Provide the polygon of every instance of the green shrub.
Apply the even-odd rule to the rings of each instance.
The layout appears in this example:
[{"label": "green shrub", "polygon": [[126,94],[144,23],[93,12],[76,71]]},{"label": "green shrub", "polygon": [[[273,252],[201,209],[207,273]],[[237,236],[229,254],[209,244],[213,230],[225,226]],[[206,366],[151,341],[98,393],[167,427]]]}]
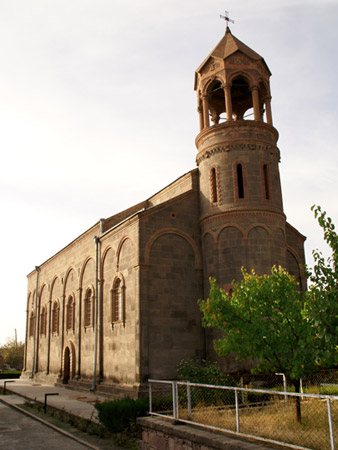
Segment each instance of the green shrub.
[{"label": "green shrub", "polygon": [[173,403],[171,394],[166,396],[160,397],[152,397],[152,411],[155,412],[161,412],[171,410]]},{"label": "green shrub", "polygon": [[[222,386],[236,386],[235,380],[231,377],[223,373],[216,363],[204,360],[200,361],[192,360],[182,360],[177,367],[177,374],[180,379],[194,383]],[[191,386],[191,396],[192,406],[194,407],[199,404],[204,405],[231,405],[235,403],[234,392],[226,390],[207,388],[197,387]],[[184,406],[186,402],[186,393],[182,391],[181,400]]]},{"label": "green shrub", "polygon": [[0,379],[16,379],[20,377],[21,373],[21,371],[2,371],[0,374]]},{"label": "green shrub", "polygon": [[271,397],[269,394],[257,392],[253,392],[249,391],[244,393],[246,397],[246,402],[244,403],[255,404],[263,404],[269,401],[270,401]]},{"label": "green shrub", "polygon": [[235,386],[236,384],[234,379],[228,375],[224,374],[215,362],[207,361],[204,360],[200,361],[189,359],[191,360],[182,360],[178,365],[176,369],[179,378],[185,380],[192,382],[204,384],[210,384],[228,386]]},{"label": "green shrub", "polygon": [[96,403],[95,407],[98,411],[98,417],[101,423],[106,427],[108,431],[115,432],[121,431],[129,427],[136,422],[136,418],[147,414],[148,408],[148,399],[139,399],[135,400],[127,397],[127,398],[112,401],[108,401],[100,403]]}]

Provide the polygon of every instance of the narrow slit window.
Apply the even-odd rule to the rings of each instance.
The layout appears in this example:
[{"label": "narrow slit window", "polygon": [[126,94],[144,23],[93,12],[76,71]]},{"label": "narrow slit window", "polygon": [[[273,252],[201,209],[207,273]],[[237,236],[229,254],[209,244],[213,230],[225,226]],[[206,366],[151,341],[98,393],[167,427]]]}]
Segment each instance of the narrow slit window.
[{"label": "narrow slit window", "polygon": [[238,163],[240,164],[237,164],[237,175],[238,193],[238,197],[239,199],[243,199],[244,197],[244,190],[243,175],[243,171],[242,164]]},{"label": "narrow slit window", "polygon": [[54,333],[58,333],[59,323],[59,312],[58,303],[55,301],[53,305],[52,318],[52,332]]},{"label": "narrow slit window", "polygon": [[269,177],[268,168],[267,164],[264,164],[263,167],[264,186],[265,194],[265,199],[268,200],[270,199],[269,184]]},{"label": "narrow slit window", "polygon": [[121,281],[122,280],[118,279],[115,284],[114,293],[114,308],[113,321],[121,321],[122,319],[122,309],[123,305],[122,298],[122,290]]},{"label": "narrow slit window", "polygon": [[42,309],[41,316],[40,321],[41,319],[40,330],[40,334],[42,335],[46,335],[46,323],[47,315],[45,305]]},{"label": "narrow slit window", "polygon": [[29,337],[33,337],[34,333],[34,312],[32,311],[30,315],[29,324]]},{"label": "narrow slit window", "polygon": [[85,327],[88,327],[92,325],[93,301],[92,303],[93,297],[93,293],[92,291],[89,287],[86,292],[84,306],[84,323]]},{"label": "narrow slit window", "polygon": [[66,329],[69,330],[73,329],[74,319],[74,301],[72,296],[70,296],[68,300],[67,308],[66,323]]},{"label": "narrow slit window", "polygon": [[217,169],[213,168],[211,170],[211,193],[212,203],[217,203],[218,201],[217,185],[216,178],[216,170]]},{"label": "narrow slit window", "polygon": [[111,292],[112,318],[112,324],[115,322],[123,322],[123,327],[125,324],[125,319],[126,321],[125,312],[125,291],[126,287],[122,278],[116,278],[113,285]]}]

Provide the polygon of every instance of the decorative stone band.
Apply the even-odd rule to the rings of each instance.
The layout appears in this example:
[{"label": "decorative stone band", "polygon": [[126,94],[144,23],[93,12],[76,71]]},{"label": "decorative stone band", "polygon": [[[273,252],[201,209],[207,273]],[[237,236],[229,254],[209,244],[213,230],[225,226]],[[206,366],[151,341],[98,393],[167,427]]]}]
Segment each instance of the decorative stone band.
[{"label": "decorative stone band", "polygon": [[247,144],[248,143],[238,143],[234,144],[229,144],[222,146],[218,146],[210,148],[206,150],[203,150],[196,155],[196,162],[198,166],[203,160],[207,159],[216,154],[220,153],[234,151],[232,152],[241,151],[248,151],[246,150],[255,151],[263,151],[277,157],[278,162],[280,162],[280,152],[277,146],[271,146],[273,145],[251,143]]},{"label": "decorative stone band", "polygon": [[263,209],[259,209],[255,207],[251,208],[246,207],[241,209],[239,208],[229,208],[229,210],[218,214],[209,214],[205,216],[200,218],[200,224],[203,229],[211,224],[219,222],[223,222],[228,221],[234,219],[249,218],[272,218],[275,223],[282,222],[280,223],[285,223],[286,217],[284,213],[279,210],[275,208],[269,208],[269,210]]}]

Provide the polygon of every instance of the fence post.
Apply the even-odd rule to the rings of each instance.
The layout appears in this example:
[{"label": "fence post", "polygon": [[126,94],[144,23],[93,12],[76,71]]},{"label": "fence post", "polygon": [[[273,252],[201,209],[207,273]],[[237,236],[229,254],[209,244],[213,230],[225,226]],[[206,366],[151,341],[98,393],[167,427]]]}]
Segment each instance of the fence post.
[{"label": "fence post", "polygon": [[[300,393],[304,394],[302,393],[304,393],[303,389],[303,385],[302,378],[300,378]],[[301,397],[303,401],[304,398],[305,397]]]},{"label": "fence post", "polygon": [[287,389],[287,382],[286,377],[284,373],[277,373],[274,375],[281,376],[282,376],[283,382],[283,389],[285,393],[284,398],[284,402],[286,403],[288,402]]},{"label": "fence post", "polygon": [[179,402],[178,389],[178,385],[175,381],[175,385],[176,401],[176,418],[179,419]]},{"label": "fence post", "polygon": [[149,383],[149,412],[151,415],[152,411],[152,385],[150,381]]},{"label": "fence post", "polygon": [[[240,379],[240,384],[241,388],[244,388],[244,378],[242,375]],[[242,400],[242,404],[246,403],[245,402],[244,395],[244,391],[242,391],[241,394]]]},{"label": "fence post", "polygon": [[59,393],[45,393],[44,398],[44,412],[46,415],[47,409],[47,397],[50,396],[55,396],[57,395],[58,397]]},{"label": "fence post", "polygon": [[285,374],[284,373],[282,374],[283,380],[283,384],[285,395],[285,403],[288,403],[287,388],[287,382]]},{"label": "fence post", "polygon": [[16,381],[12,380],[6,380],[5,382],[4,380],[3,391],[3,395],[6,395],[6,384],[9,383],[13,383]]},{"label": "fence post", "polygon": [[191,389],[190,382],[187,382],[187,399],[188,415],[188,419],[191,420],[192,418],[192,413],[191,396]]},{"label": "fence post", "polygon": [[172,384],[172,388],[173,406],[173,418],[176,419],[177,419],[177,385],[175,381],[173,381]]},{"label": "fence post", "polygon": [[238,394],[238,391],[239,390],[235,389],[235,399],[236,417],[236,430],[238,434],[240,431],[239,414]]},{"label": "fence post", "polygon": [[327,398],[327,408],[328,414],[329,430],[330,434],[331,450],[334,450],[335,448],[334,436],[333,432],[332,413],[331,406],[331,402],[330,398]]}]

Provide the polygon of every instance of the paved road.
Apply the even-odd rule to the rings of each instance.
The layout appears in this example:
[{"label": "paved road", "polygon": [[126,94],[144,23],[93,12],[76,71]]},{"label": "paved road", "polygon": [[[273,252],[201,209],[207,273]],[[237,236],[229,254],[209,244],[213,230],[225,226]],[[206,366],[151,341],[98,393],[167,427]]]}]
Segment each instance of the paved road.
[{"label": "paved road", "polygon": [[59,433],[37,421],[19,412],[4,404],[0,403],[0,449],[13,450],[41,450],[48,446],[48,450],[58,450],[62,447],[62,450],[81,450],[89,448]]}]

